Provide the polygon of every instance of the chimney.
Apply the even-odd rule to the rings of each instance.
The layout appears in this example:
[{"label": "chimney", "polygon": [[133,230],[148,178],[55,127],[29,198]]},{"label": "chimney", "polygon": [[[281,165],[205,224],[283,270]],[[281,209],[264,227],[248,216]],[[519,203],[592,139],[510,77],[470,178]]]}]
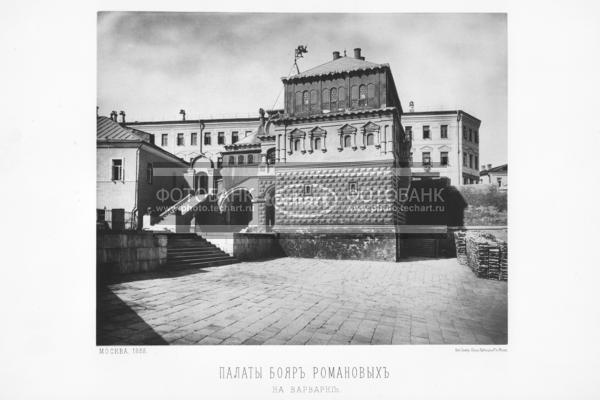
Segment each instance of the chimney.
[{"label": "chimney", "polygon": [[414,101],[410,101],[409,104],[409,112],[412,112],[410,113],[414,112]]},{"label": "chimney", "polygon": [[356,59],[360,59],[364,60],[364,57],[361,57],[361,48],[355,48],[354,51],[354,58]]},{"label": "chimney", "polygon": [[488,170],[492,168],[492,164],[487,164],[487,168]]},{"label": "chimney", "polygon": [[486,166],[484,163],[481,167],[481,170],[484,171],[486,170]]},{"label": "chimney", "polygon": [[111,110],[110,116],[111,120],[115,121],[116,123],[117,119],[117,112],[113,110],[112,112]]},{"label": "chimney", "polygon": [[182,115],[182,120],[185,121],[185,117],[186,113],[184,109],[181,109],[179,113],[180,114]]},{"label": "chimney", "polygon": [[333,54],[333,60],[336,60],[340,58],[340,52],[338,51],[334,51]]},{"label": "chimney", "polygon": [[126,121],[125,120],[126,113],[122,110],[119,113],[119,114],[122,118],[122,119],[121,123],[125,124]]}]

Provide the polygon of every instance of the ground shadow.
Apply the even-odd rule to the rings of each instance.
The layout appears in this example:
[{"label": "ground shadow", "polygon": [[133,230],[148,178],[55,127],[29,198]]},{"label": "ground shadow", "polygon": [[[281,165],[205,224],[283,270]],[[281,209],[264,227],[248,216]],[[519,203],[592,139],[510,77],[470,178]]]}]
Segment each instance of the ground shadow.
[{"label": "ground shadow", "polygon": [[187,267],[189,268],[182,267],[174,269],[161,269],[154,271],[116,275],[103,279],[99,279],[99,282],[105,284],[112,284],[132,282],[138,281],[160,279],[177,277],[210,272],[205,270],[205,268]]},{"label": "ground shadow", "polygon": [[96,319],[96,346],[119,345],[169,345],[166,341],[132,309],[108,288],[104,286],[97,288]]}]

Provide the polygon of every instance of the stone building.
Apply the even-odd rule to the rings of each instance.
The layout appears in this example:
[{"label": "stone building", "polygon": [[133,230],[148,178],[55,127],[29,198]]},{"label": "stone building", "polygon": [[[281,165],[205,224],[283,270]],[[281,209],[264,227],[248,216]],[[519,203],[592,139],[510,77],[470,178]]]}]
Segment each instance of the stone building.
[{"label": "stone building", "polygon": [[414,179],[422,179],[426,177],[447,177],[452,185],[474,184],[479,182],[479,132],[481,121],[462,110],[438,111],[426,111],[414,112],[412,101],[408,112],[402,115],[404,130],[412,136],[412,170]]},{"label": "stone building", "polygon": [[[97,221],[101,223],[110,221],[113,229],[138,228],[142,227],[142,218],[148,208],[157,209],[171,205],[174,201],[170,194],[174,188],[181,192],[187,185],[183,178],[183,173],[189,165],[183,160],[155,145],[153,135],[146,132],[125,127],[118,123],[115,116],[111,118],[100,116],[97,119],[97,176],[96,180],[97,190]],[[156,195],[162,190],[169,192],[169,196]],[[115,223],[118,218],[121,223]]]},{"label": "stone building", "polygon": [[398,226],[404,224],[404,216],[400,209],[399,191],[410,184],[409,158],[411,143],[401,124],[402,109],[389,65],[366,61],[357,47],[353,57],[342,56],[336,51],[329,62],[282,80],[284,85],[284,112],[272,118],[275,147],[275,230],[280,233],[280,242],[287,254],[314,257],[370,258],[396,260],[399,256],[399,243]]}]

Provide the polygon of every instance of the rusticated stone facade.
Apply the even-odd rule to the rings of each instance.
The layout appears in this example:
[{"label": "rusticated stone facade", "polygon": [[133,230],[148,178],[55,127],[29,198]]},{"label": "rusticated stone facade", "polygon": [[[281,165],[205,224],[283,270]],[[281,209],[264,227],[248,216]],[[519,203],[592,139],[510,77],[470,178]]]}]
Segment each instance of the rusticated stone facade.
[{"label": "rusticated stone facade", "polygon": [[399,212],[395,187],[394,169],[383,163],[360,166],[340,165],[332,167],[306,166],[302,168],[278,168],[277,173],[276,196],[276,220],[278,226],[293,225],[307,226],[318,225],[395,225],[399,220],[397,216]]}]

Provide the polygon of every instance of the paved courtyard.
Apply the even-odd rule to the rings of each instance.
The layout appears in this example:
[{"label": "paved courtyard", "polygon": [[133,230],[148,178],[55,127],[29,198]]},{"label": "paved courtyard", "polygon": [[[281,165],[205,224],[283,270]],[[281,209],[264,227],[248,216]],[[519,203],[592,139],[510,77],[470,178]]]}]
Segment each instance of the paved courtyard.
[{"label": "paved courtyard", "polygon": [[368,344],[507,344],[507,283],[476,278],[468,268],[457,263],[456,259],[416,260],[395,263],[385,262],[281,258],[259,262],[248,262],[199,270],[137,275],[124,282],[111,284],[98,290],[98,344],[241,345]]}]

